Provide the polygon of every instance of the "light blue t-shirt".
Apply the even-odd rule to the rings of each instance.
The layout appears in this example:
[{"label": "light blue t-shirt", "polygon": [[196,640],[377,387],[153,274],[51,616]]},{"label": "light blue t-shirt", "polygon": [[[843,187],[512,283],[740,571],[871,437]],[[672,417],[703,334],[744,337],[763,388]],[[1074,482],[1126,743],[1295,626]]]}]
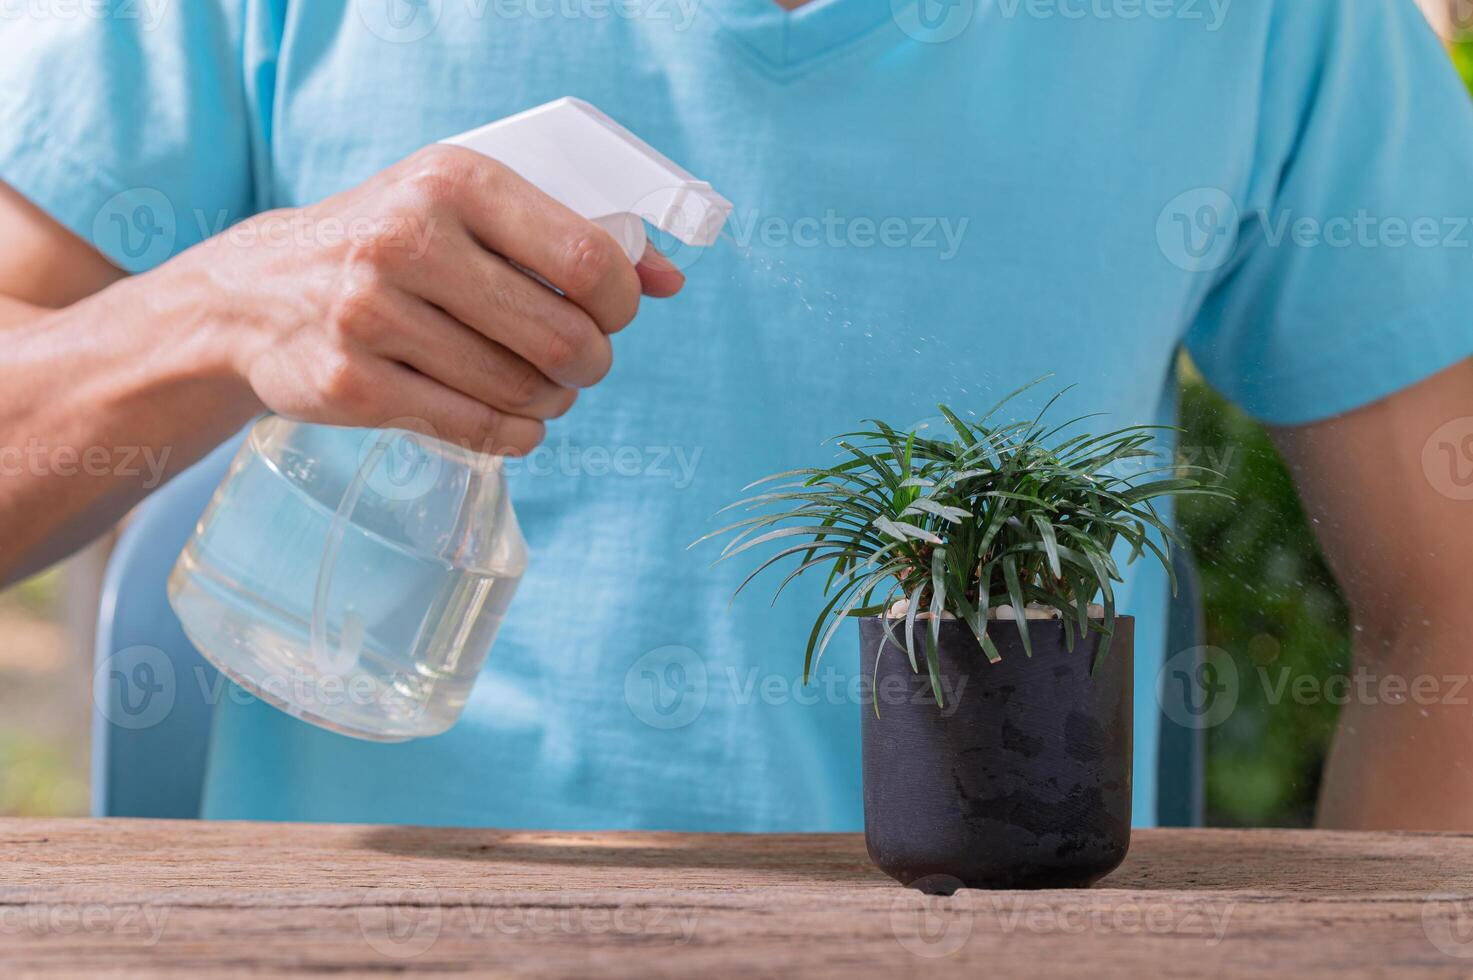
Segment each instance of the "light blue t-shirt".
[{"label": "light blue t-shirt", "polygon": [[[260,704],[221,703],[212,740],[207,816],[574,828],[849,830],[861,825],[857,640],[851,625],[830,649],[812,688],[800,687],[801,657],[820,583],[799,583],[773,609],[760,586],[727,605],[745,566],[708,567],[716,549],[685,549],[749,480],[828,458],[821,441],[869,416],[902,425],[934,417],[937,403],[977,411],[1025,381],[1053,374],[1019,409],[1069,384],[1058,418],[1099,411],[1111,427],[1169,419],[1177,350],[1184,342],[1210,381],[1260,419],[1292,425],[1347,411],[1413,383],[1473,352],[1473,114],[1438,44],[1409,0],[815,0],[791,15],[768,0],[194,0],[113,4],[111,16],[34,17],[0,26],[0,176],[125,268],[142,271],[256,211],[314,202],[354,184],[425,144],[566,94],[588,99],[725,194],[736,205],[727,240],[704,252],[680,252],[691,282],[679,299],[647,303],[634,326],[617,337],[614,372],[550,429],[546,450],[513,468],[513,491],[533,562],[461,723],[444,737],[395,746],[365,744],[314,729]],[[1136,821],[1151,822],[1159,719],[1153,694],[1164,647],[1164,576],[1142,563],[1120,595],[1137,622]]]}]

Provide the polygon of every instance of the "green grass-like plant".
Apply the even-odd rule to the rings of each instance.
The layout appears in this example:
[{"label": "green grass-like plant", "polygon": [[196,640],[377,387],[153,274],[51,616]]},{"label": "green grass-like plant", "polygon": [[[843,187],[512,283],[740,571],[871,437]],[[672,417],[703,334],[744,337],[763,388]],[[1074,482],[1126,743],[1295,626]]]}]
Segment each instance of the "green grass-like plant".
[{"label": "green grass-like plant", "polygon": [[[1034,603],[1055,608],[1064,622],[1068,650],[1091,629],[1101,635],[1095,666],[1107,655],[1117,616],[1112,584],[1123,580],[1111,551],[1121,538],[1132,546],[1127,564],[1148,552],[1161,562],[1176,585],[1167,549],[1177,536],[1152,502],[1171,494],[1219,493],[1203,481],[1212,471],[1200,467],[1148,466],[1123,474],[1129,461],[1159,456],[1152,445],[1163,426],[1133,426],[1098,435],[1065,433],[1088,415],[1051,427],[1042,420],[1064,391],[1054,396],[1032,420],[992,423],[998,412],[1031,384],[1009,396],[976,421],[967,421],[943,405],[939,410],[953,432],[943,439],[898,430],[879,420],[867,420],[871,428],[834,437],[841,454],[833,466],[793,470],[769,476],[743,489],[748,496],[722,510],[763,511],[704,536],[700,541],[735,532],[717,563],[766,545],[777,547],[737,588],[738,594],[764,570],[792,557],[798,562],[778,586],[773,602],[797,576],[827,569],[824,594],[828,601],[815,620],[804,652],[804,683],[845,618],[884,616],[892,640],[898,620],[886,614],[896,599],[908,599],[903,642],[913,670],[920,671],[914,638],[917,615],[929,612],[924,655],[936,703],[944,707],[937,650],[943,612],[965,623],[989,662],[1002,659],[989,633],[989,609],[1008,603],[1026,654],[1032,656],[1026,607]],[[1104,616],[1090,617],[1090,603],[1099,595]]]}]

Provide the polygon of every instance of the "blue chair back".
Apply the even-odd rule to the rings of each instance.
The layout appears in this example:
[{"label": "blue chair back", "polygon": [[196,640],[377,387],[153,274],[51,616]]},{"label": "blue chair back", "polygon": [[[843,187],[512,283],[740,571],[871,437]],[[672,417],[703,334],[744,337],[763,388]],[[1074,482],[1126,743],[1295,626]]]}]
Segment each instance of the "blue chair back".
[{"label": "blue chair back", "polygon": [[[1162,713],[1158,755],[1158,775],[1157,824],[1164,827],[1201,827],[1205,818],[1206,728],[1179,723],[1178,719],[1194,718],[1196,713],[1186,710],[1189,691],[1182,685],[1166,684],[1156,694],[1161,700]],[[1205,624],[1199,575],[1191,555],[1186,549],[1176,548],[1171,554],[1179,588],[1170,605],[1167,632],[1167,656],[1194,656],[1193,670],[1200,661],[1201,648],[1205,641]],[[1176,667],[1188,667],[1177,660]]]},{"label": "blue chair back", "polygon": [[105,574],[96,636],[91,778],[92,813],[96,816],[195,818],[199,816],[213,705],[224,694],[223,681],[190,643],[167,601],[166,583],[173,566],[234,455],[238,442],[234,439],[164,486],[139,508],[120,539]]}]

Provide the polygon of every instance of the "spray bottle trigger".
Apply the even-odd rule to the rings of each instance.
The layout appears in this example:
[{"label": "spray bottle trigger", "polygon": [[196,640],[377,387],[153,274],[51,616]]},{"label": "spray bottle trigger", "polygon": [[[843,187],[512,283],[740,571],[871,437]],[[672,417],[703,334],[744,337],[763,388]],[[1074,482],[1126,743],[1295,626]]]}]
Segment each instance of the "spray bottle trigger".
[{"label": "spray bottle trigger", "polygon": [[731,202],[594,107],[576,98],[562,98],[446,140],[499,160],[553,198],[609,231],[633,263],[639,261],[647,246],[643,221],[691,246],[711,246],[732,211]]}]

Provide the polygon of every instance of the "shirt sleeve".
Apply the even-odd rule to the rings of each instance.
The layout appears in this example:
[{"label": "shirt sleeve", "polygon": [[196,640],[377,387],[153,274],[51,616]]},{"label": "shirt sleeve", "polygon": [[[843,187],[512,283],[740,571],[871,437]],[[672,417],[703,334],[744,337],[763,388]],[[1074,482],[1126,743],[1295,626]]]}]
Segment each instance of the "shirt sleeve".
[{"label": "shirt sleeve", "polygon": [[1238,235],[1185,340],[1188,350],[1208,381],[1254,415],[1272,424],[1298,424],[1349,411],[1421,380],[1473,353],[1473,106],[1442,47],[1411,0],[1278,0],[1268,36],[1253,177],[1236,201],[1225,191],[1202,195],[1218,221]]},{"label": "shirt sleeve", "polygon": [[34,5],[0,22],[0,178],[126,271],[144,271],[250,214],[253,205],[250,122],[242,69],[243,0],[189,0],[165,3],[106,0],[100,4]]}]

